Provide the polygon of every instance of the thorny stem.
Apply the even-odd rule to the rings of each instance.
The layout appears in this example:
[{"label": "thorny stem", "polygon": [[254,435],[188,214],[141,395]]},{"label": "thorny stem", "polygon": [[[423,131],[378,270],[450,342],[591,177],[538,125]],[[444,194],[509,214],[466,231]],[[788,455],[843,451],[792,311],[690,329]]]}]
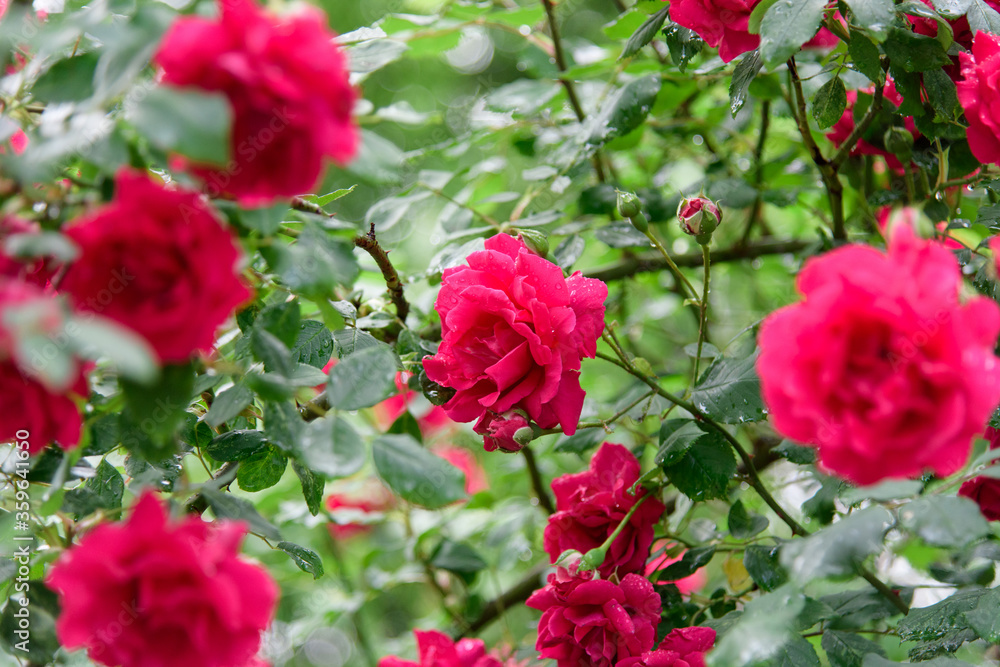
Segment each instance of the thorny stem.
[{"label": "thorny stem", "polygon": [[388,252],[379,245],[375,233],[375,223],[372,222],[368,233],[354,239],[355,246],[365,250],[374,259],[382,274],[390,294],[390,298],[396,309],[397,318],[401,324],[405,322],[409,312],[409,305],[405,297],[402,283],[388,256]]}]

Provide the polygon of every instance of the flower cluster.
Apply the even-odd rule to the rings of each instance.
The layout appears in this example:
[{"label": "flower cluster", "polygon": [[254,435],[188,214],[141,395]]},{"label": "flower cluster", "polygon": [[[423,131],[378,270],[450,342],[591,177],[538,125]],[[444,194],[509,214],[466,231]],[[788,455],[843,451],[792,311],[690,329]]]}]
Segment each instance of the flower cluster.
[{"label": "flower cluster", "polygon": [[418,644],[419,661],[415,662],[392,656],[379,660],[378,667],[505,667],[500,659],[487,654],[484,642],[478,639],[462,639],[455,642],[439,631],[418,631],[414,632]]},{"label": "flower cluster", "polygon": [[962,79],[957,82],[958,97],[965,111],[965,116],[968,123],[967,134],[970,148],[977,159],[985,163],[1000,163],[1000,120],[998,82],[1000,78],[1000,37],[982,31],[975,37],[971,53],[960,53]]},{"label": "flower cluster", "polygon": [[608,291],[605,283],[575,274],[566,279],[559,267],[534,253],[521,241],[503,233],[486,240],[485,250],[470,254],[466,265],[445,270],[436,308],[442,323],[442,342],[437,354],[424,360],[425,373],[433,381],[455,390],[455,394],[443,407],[451,418],[460,422],[480,421],[476,430],[485,435],[487,449],[520,450],[511,428],[491,428],[495,420],[514,420],[512,411],[519,410],[543,429],[559,426],[566,434],[574,434],[583,407],[584,393],[578,381],[582,357],[595,357],[597,339],[603,330],[604,304]]}]

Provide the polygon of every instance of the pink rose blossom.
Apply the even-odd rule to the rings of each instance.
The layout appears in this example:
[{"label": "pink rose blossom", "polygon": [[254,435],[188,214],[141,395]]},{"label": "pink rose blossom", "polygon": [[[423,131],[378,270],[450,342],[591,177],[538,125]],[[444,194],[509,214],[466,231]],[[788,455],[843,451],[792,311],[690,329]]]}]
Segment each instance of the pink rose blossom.
[{"label": "pink rose blossom", "polygon": [[993,352],[1000,326],[1000,308],[987,298],[973,298],[963,304],[959,299],[962,276],[953,254],[940,244],[919,239],[905,224],[893,232],[887,254],[861,245],[849,245],[807,262],[796,283],[805,299],[777,311],[765,320],[760,335],[761,354],[757,363],[765,401],[771,412],[774,428],[789,438],[818,447],[820,467],[862,486],[885,479],[918,476],[929,468],[942,477],[956,472],[967,459],[972,439],[981,432],[1000,397],[1000,365]]},{"label": "pink rose blossom", "polygon": [[501,415],[491,412],[484,413],[474,427],[474,431],[483,436],[485,451],[494,451],[498,449],[513,452],[519,451],[524,445],[515,440],[515,434],[522,429],[526,428],[530,430],[529,422],[521,413],[512,410]]},{"label": "pink rose blossom", "polygon": [[419,658],[418,662],[411,661],[392,656],[381,659],[377,667],[503,667],[503,663],[497,658],[487,654],[484,642],[479,639],[461,639],[455,642],[446,635],[438,631],[413,631],[417,639]]},{"label": "pink rose blossom", "polygon": [[695,32],[710,46],[719,48],[719,55],[724,62],[729,62],[742,54],[756,49],[760,43],[760,36],[749,32],[749,22],[752,11],[761,0],[670,0],[669,16],[672,21]]},{"label": "pink rose blossom", "polygon": [[976,34],[971,53],[960,53],[962,79],[957,82],[958,97],[965,111],[965,116],[968,123],[967,134],[968,142],[974,156],[983,163],[1000,163],[1000,86],[1000,37],[986,32]]},{"label": "pink rose blossom", "polygon": [[657,650],[646,653],[637,658],[628,658],[618,663],[615,667],[705,667],[704,655],[714,646],[716,631],[710,628],[702,627],[688,627],[674,630],[662,640]]},{"label": "pink rose blossom", "polygon": [[555,660],[559,667],[611,667],[629,657],[640,657],[653,648],[661,612],[661,601],[648,580],[638,574],[627,574],[619,582],[593,579],[593,572],[577,574],[559,567],[556,573],[549,575],[548,585],[532,594],[526,602],[527,606],[542,611],[536,646],[542,658]]},{"label": "pink rose blossom", "polygon": [[457,391],[443,408],[454,421],[467,422],[479,419],[486,413],[502,414],[516,408],[522,410],[543,429],[559,425],[567,435],[575,432],[585,396],[579,382],[581,358],[596,356],[596,341],[602,330],[607,286],[601,281],[585,278],[578,272],[566,279],[559,267],[531,252],[523,242],[503,233],[486,240],[486,250],[470,254],[467,265],[446,269],[436,305],[442,324],[442,342],[436,355],[423,361],[429,379]]},{"label": "pink rose blossom", "polygon": [[293,16],[279,18],[263,10],[252,0],[219,0],[221,15],[216,19],[188,15],[176,21],[163,40],[154,60],[162,68],[164,84],[225,94],[233,111],[230,164],[224,169],[204,164],[192,164],[192,171],[207,182],[209,191],[232,193],[246,206],[264,205],[278,199],[310,192],[320,178],[325,156],[344,164],[356,154],[359,140],[352,116],[356,94],[349,83],[346,59],[327,27],[326,17],[313,7]]},{"label": "pink rose blossom", "polygon": [[47,584],[58,593],[62,610],[55,627],[61,644],[69,650],[85,648],[91,660],[110,667],[233,667],[251,663],[260,646],[262,632],[272,620],[278,596],[278,588],[264,568],[239,557],[239,548],[246,530],[244,524],[221,521],[213,526],[197,516],[171,521],[165,507],[153,492],[146,492],[137,502],[127,522],[99,524],[62,555],[47,575]]},{"label": "pink rose blossom", "polygon": [[[636,495],[630,495],[629,490],[641,475],[641,468],[637,459],[623,445],[604,443],[594,455],[587,471],[564,475],[552,481],[557,510],[550,518],[544,533],[544,546],[553,564],[564,551],[572,549],[584,554],[604,543],[646,491],[640,486]],[[599,571],[605,578],[616,572],[620,575],[643,571],[654,537],[654,527],[664,511],[664,505],[654,497],[649,497],[633,515],[609,549]]]}]

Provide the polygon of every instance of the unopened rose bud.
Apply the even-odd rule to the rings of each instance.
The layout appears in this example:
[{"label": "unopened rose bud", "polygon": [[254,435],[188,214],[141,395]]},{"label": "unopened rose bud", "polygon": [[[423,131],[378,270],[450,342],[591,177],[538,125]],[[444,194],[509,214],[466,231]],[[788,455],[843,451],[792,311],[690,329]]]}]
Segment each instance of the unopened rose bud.
[{"label": "unopened rose bud", "polygon": [[518,230],[519,237],[531,251],[543,258],[547,257],[550,249],[549,243],[546,235],[536,230]]},{"label": "unopened rose bud", "polygon": [[516,443],[522,446],[527,446],[534,438],[534,430],[530,427],[522,427],[513,433],[513,438]]},{"label": "unopened rose bud", "polygon": [[607,548],[602,546],[592,549],[585,554],[579,563],[578,571],[584,572],[597,570],[605,561],[607,554]]},{"label": "unopened rose bud", "polygon": [[699,244],[706,245],[710,242],[712,234],[722,221],[722,211],[716,203],[704,197],[682,199],[678,208],[677,216],[683,231],[688,234],[695,237]]},{"label": "unopened rose bud", "polygon": [[641,212],[641,203],[635,194],[629,192],[617,191],[617,206],[619,214],[625,219],[629,219],[638,216]]}]

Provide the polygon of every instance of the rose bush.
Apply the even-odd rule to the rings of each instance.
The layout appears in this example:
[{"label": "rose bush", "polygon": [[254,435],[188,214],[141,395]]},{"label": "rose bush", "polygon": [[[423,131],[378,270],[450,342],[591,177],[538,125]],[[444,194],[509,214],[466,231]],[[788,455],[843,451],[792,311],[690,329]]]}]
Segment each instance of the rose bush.
[{"label": "rose bush", "polygon": [[0,650],[22,665],[253,667],[883,667],[915,663],[969,667],[996,660],[1000,497],[994,441],[1000,424],[1000,219],[994,85],[1000,16],[997,1],[854,2],[737,0],[425,2],[229,1],[0,3]]}]

